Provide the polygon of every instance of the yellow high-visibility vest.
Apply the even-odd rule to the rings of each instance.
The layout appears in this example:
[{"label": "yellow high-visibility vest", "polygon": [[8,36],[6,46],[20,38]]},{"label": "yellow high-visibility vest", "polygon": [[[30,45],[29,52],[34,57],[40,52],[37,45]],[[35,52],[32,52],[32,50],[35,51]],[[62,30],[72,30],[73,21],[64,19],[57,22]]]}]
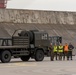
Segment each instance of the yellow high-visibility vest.
[{"label": "yellow high-visibility vest", "polygon": [[59,48],[58,52],[63,52],[63,46],[59,46]]},{"label": "yellow high-visibility vest", "polygon": [[57,52],[57,46],[54,46],[54,50],[52,51]]}]

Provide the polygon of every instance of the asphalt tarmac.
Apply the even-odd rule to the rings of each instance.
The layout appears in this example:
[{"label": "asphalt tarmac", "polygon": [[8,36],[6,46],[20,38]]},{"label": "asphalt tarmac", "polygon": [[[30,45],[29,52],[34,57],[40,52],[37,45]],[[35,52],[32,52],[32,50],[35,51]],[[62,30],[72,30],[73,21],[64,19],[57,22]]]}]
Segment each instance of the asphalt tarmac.
[{"label": "asphalt tarmac", "polygon": [[68,60],[63,61],[62,59],[62,61],[56,60],[58,61],[54,60],[56,61],[50,61],[50,58],[49,57],[45,57],[45,59],[44,60],[40,62],[36,62],[36,61],[31,59],[27,62],[24,62],[19,59],[12,59],[10,63],[1,63],[0,61],[0,75],[76,75],[76,56],[74,56],[72,62],[71,60],[67,61]]}]

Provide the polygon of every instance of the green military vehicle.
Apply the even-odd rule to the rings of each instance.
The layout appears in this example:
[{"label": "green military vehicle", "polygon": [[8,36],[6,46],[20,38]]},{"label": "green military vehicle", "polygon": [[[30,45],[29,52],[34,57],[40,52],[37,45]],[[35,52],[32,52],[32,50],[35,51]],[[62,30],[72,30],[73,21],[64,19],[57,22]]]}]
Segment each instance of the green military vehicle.
[{"label": "green military vehicle", "polygon": [[12,36],[13,37],[8,38],[6,37],[0,38],[0,59],[2,63],[6,63],[10,62],[11,58],[11,57],[15,57],[13,58],[17,57],[21,58],[22,61],[27,61],[31,58],[35,59],[37,61],[41,61],[45,58],[44,57],[47,53],[48,48],[50,44],[49,40],[48,33],[44,31],[32,30],[27,31],[25,30],[16,30]]}]

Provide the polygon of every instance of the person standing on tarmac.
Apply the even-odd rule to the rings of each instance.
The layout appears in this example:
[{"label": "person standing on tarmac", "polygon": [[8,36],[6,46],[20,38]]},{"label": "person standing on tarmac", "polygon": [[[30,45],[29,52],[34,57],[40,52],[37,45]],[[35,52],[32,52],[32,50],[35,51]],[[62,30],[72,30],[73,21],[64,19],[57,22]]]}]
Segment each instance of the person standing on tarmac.
[{"label": "person standing on tarmac", "polygon": [[61,43],[58,47],[59,56],[59,60],[62,60],[63,52],[63,47]]},{"label": "person standing on tarmac", "polygon": [[68,52],[68,45],[69,44],[65,43],[64,48],[64,53],[63,51],[64,57],[63,55],[63,60],[65,60],[65,55],[67,57],[67,61],[69,59]]},{"label": "person standing on tarmac", "polygon": [[69,49],[68,56],[69,54],[68,61],[70,56],[72,61],[72,51],[74,48],[74,47],[70,42],[69,44],[69,48],[68,46]]},{"label": "person standing on tarmac", "polygon": [[55,43],[53,50],[55,59],[57,60],[57,58],[58,54],[57,56],[58,51],[58,47]]},{"label": "person standing on tarmac", "polygon": [[50,60],[53,61],[54,59],[54,57],[53,46],[51,42],[49,49],[50,55]]}]

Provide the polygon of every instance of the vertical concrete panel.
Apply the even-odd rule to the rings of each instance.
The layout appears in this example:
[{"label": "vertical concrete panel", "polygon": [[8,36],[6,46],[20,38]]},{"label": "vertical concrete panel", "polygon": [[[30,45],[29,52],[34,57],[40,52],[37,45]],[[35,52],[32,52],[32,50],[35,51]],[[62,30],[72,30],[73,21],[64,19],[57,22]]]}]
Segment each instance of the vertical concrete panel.
[{"label": "vertical concrete panel", "polygon": [[13,10],[8,10],[9,18],[9,22],[13,22],[14,24],[15,19],[14,15],[15,17],[15,15]]},{"label": "vertical concrete panel", "polygon": [[75,25],[76,23],[76,13],[72,13],[74,22]]},{"label": "vertical concrete panel", "polygon": [[60,17],[58,19],[60,23],[61,24],[65,24],[64,15],[64,13],[62,12],[58,14],[57,17]]},{"label": "vertical concrete panel", "polygon": [[67,20],[67,24],[74,24],[73,16],[74,15],[70,13],[66,13],[68,14],[67,18],[66,22]]},{"label": "vertical concrete panel", "polygon": [[22,10],[22,14],[21,14],[23,19],[23,23],[28,23],[29,17],[29,13],[27,10],[23,12]]},{"label": "vertical concrete panel", "polygon": [[38,18],[37,13],[33,12],[35,11],[30,11],[30,17],[29,15],[30,23],[38,23],[38,21],[37,16]]},{"label": "vertical concrete panel", "polygon": [[0,9],[0,22],[4,22],[4,10]]},{"label": "vertical concrete panel", "polygon": [[5,10],[1,12],[3,12],[3,21],[6,22],[4,21],[9,22],[10,19],[9,16],[10,18],[9,11]]},{"label": "vertical concrete panel", "polygon": [[20,16],[20,12],[19,14],[18,10],[15,10],[14,12],[15,16],[14,14],[15,19],[14,17],[15,21],[13,22],[17,23],[21,23]]},{"label": "vertical concrete panel", "polygon": [[56,24],[56,17],[55,19],[56,15],[55,17],[55,12],[48,12],[51,14],[47,16],[49,16],[49,23],[52,24]]}]

